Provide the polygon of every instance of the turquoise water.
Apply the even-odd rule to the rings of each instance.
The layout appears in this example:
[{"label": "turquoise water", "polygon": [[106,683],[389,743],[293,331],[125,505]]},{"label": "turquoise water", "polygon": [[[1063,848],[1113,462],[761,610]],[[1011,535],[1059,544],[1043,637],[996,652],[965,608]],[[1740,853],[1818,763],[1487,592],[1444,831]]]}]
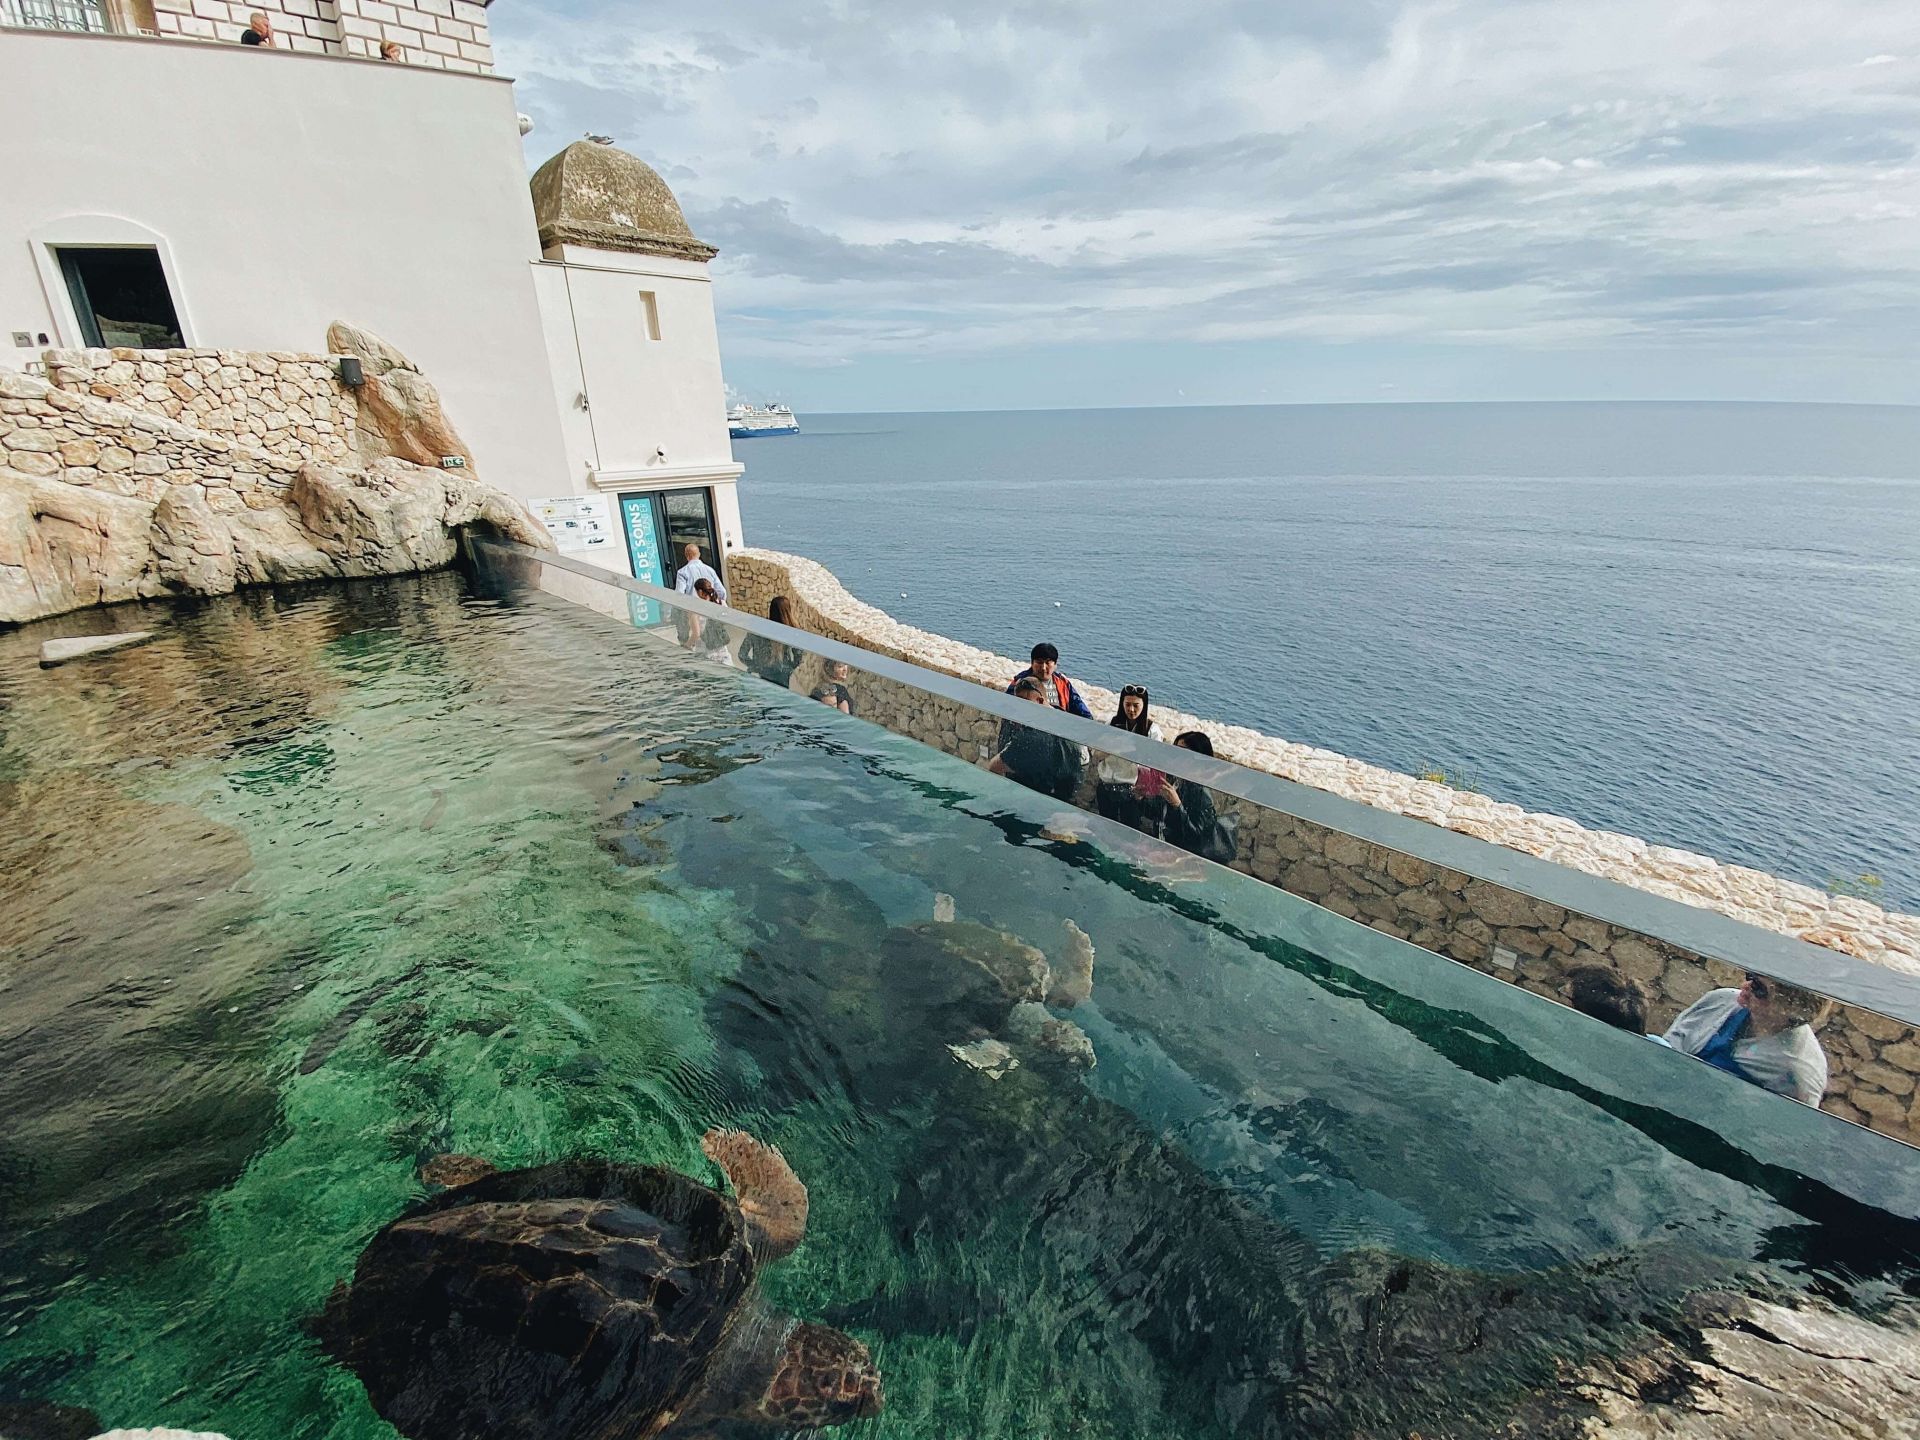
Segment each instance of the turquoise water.
[{"label": "turquoise water", "polygon": [[[448,1150],[518,1166],[582,1153],[672,1166],[717,1181],[697,1142],[710,1125],[739,1126],[781,1146],[813,1193],[808,1240],[764,1279],[774,1302],[866,1340],[886,1380],[887,1411],[848,1434],[907,1437],[1349,1435],[1362,1426],[1489,1435],[1559,1364],[1635,1346],[1694,1287],[1808,1291],[1876,1313],[1920,1287],[1916,1227],[1852,1197],[1914,1193],[1907,1153],[1227,872],[1195,866],[1117,830],[1063,839],[1046,800],[866,725],[548,600],[488,600],[449,576],[232,598],[173,613],[152,645],[50,673],[31,668],[34,632],[0,637],[0,996],[0,1402],[81,1405],[106,1421],[297,1437],[390,1436],[353,1375],[327,1361],[305,1327],[372,1233],[423,1193],[416,1166]],[[953,1057],[980,1029],[939,1002],[951,954],[923,941],[940,893],[962,918],[1063,956],[1071,918],[1098,951],[1092,999],[1070,1011],[1098,1058],[1090,1072],[1015,1042],[1021,1066],[996,1080]],[[1368,1366],[1353,1368],[1354,1326],[1393,1315]],[[1852,1177],[1828,1184],[1801,1173],[1813,1157]]]}]

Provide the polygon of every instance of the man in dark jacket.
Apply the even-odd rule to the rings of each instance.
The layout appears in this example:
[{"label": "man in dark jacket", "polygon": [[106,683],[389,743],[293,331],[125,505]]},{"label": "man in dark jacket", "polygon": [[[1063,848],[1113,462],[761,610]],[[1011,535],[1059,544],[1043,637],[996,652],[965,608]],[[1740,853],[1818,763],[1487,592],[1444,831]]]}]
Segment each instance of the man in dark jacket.
[{"label": "man in dark jacket", "polygon": [[1043,642],[1032,647],[1030,666],[1017,674],[1006,692],[1012,694],[1023,679],[1036,678],[1043,687],[1043,703],[1053,706],[1090,719],[1094,717],[1072,682],[1057,672],[1059,652],[1051,643]]},{"label": "man in dark jacket", "polygon": [[[1079,746],[1050,733],[1010,721],[1002,721],[999,752],[987,763],[992,772],[1010,777],[1029,788],[1062,800],[1070,800],[1080,782],[1084,764]],[[1041,682],[1030,675],[1016,681],[1012,691],[1017,697],[1045,706],[1048,702]]]}]

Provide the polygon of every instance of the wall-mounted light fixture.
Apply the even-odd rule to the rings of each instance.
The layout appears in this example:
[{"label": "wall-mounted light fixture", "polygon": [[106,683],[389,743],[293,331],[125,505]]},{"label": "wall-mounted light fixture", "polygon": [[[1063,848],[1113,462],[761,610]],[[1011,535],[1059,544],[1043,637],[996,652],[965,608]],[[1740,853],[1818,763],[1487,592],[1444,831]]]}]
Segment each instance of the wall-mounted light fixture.
[{"label": "wall-mounted light fixture", "polygon": [[339,357],[338,366],[338,377],[341,383],[351,389],[357,389],[363,386],[365,382],[362,362],[359,358],[351,356]]}]

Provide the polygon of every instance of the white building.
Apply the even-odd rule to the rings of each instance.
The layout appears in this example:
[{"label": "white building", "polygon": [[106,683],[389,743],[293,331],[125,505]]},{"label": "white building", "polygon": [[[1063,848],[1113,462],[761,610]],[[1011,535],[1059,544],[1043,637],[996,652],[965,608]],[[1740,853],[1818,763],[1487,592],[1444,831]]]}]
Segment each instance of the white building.
[{"label": "white building", "polygon": [[[33,369],[47,347],[125,346],[314,351],[335,318],[367,328],[406,352],[434,381],[486,480],[578,522],[568,533],[594,535],[594,563],[670,580],[680,542],[695,540],[715,563],[742,541],[707,261],[715,252],[692,235],[669,188],[646,164],[613,149],[581,141],[547,162],[529,187],[510,81],[492,75],[484,5],[468,0],[278,0],[0,0],[0,337],[0,362]],[[237,39],[254,9],[268,10],[279,45],[242,46]],[[388,37],[404,45],[406,64],[360,58]]]}]

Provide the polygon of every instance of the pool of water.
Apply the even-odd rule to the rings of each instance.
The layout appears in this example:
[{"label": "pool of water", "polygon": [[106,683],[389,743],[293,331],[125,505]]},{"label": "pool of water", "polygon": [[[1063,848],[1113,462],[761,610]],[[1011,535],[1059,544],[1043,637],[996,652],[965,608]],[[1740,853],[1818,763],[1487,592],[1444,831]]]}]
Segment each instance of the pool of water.
[{"label": "pool of water", "polygon": [[[172,613],[146,647],[44,674],[31,666],[39,631],[0,639],[0,1244],[0,1403],[85,1406],[106,1422],[293,1437],[387,1437],[356,1376],[327,1360],[308,1326],[374,1232],[424,1193],[418,1165],[447,1151],[516,1166],[581,1154],[666,1165],[715,1181],[698,1139],[712,1125],[741,1127],[781,1147],[812,1191],[807,1240],[762,1279],[774,1303],[868,1342],[886,1382],[886,1410],[848,1435],[1169,1437],[1492,1434],[1565,1365],[1633,1349],[1699,1288],[1805,1292],[1879,1316],[1920,1289],[1911,1153],[1227,872],[1082,820],[1063,828],[1050,802],[951,759],[544,597],[494,600],[448,575],[232,598]],[[1092,997],[1070,1011],[1098,1062],[1089,1071],[1015,1037],[998,1079],[953,1054],[990,1031],[941,970],[996,930],[1064,958],[1071,919],[1097,950]],[[975,930],[925,931],[944,895]]]}]

